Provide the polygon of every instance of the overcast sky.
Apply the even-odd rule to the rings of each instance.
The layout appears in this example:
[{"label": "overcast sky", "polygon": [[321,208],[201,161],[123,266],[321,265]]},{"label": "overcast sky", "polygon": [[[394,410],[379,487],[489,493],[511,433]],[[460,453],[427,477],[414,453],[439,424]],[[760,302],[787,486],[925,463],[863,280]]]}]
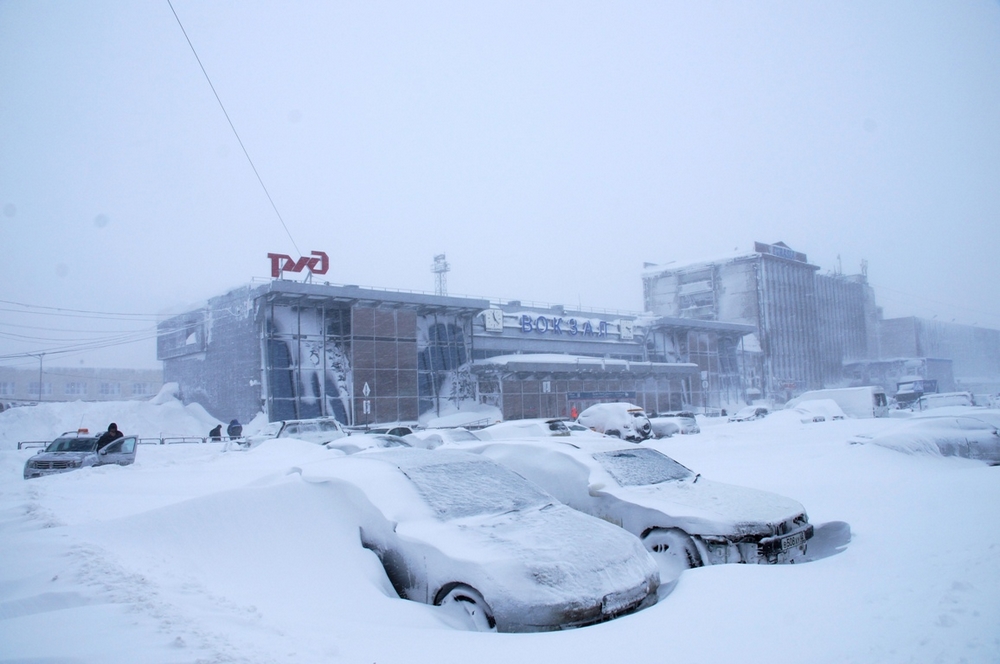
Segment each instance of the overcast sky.
[{"label": "overcast sky", "polygon": [[[1000,4],[995,0],[932,2],[317,2],[172,2],[281,218],[268,200],[166,0],[146,2],[0,1],[0,357],[137,333],[148,340],[89,353],[50,354],[45,365],[158,367],[150,334],[157,314],[183,308],[270,273],[269,252],[330,254],[330,283],[434,291],[433,255],[448,255],[448,293],[640,311],[643,264],[725,256],[754,242],[784,242],[826,271],[857,273],[863,259],[886,317],[914,315],[1000,328],[996,275],[1000,242]],[[98,320],[60,309],[129,314]],[[31,357],[0,360],[7,366],[38,366]]]}]

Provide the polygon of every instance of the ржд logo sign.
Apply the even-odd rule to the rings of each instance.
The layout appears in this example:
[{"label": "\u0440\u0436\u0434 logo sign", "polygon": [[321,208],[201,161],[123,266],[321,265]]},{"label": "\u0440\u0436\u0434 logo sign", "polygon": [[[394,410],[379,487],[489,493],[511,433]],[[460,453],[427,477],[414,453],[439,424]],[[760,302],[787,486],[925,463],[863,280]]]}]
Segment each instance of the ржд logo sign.
[{"label": "\u0440\u0436\u0434 logo sign", "polygon": [[275,278],[279,277],[282,271],[299,272],[307,268],[312,274],[326,274],[328,270],[328,257],[325,252],[311,251],[312,256],[304,256],[295,261],[289,256],[284,254],[268,253],[267,255],[271,262],[271,275]]}]

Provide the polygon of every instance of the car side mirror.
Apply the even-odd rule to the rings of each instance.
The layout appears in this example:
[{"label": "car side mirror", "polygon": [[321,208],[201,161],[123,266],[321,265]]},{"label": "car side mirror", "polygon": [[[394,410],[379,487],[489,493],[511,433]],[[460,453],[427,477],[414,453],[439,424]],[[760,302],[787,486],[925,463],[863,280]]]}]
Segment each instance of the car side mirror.
[{"label": "car side mirror", "polygon": [[99,454],[104,455],[106,455],[108,450],[107,449],[106,447],[100,450],[99,449]]}]

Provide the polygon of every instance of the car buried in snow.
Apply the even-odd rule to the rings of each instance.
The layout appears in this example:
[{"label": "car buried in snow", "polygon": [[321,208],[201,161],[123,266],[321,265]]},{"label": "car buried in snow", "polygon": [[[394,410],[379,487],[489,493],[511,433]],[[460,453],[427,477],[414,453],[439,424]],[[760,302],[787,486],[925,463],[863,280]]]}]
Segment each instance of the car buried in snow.
[{"label": "car buried in snow", "polygon": [[23,471],[23,479],[28,479],[72,471],[85,467],[108,465],[129,465],[135,462],[137,442],[136,436],[126,436],[115,440],[98,450],[97,445],[99,436],[91,435],[85,428],[74,432],[66,432],[26,461]]},{"label": "car buried in snow", "polygon": [[570,436],[571,432],[566,421],[561,418],[529,418],[501,422],[479,429],[476,433],[478,438],[486,440],[495,440],[561,436]]},{"label": "car buried in snow", "polygon": [[728,422],[743,422],[761,419],[767,416],[769,412],[767,408],[762,406],[748,406],[741,409],[728,418]]},{"label": "car buried in snow", "polygon": [[653,428],[645,412],[637,405],[620,402],[613,403],[603,403],[592,405],[579,414],[577,422],[599,433],[631,442],[639,442],[653,436]]},{"label": "car buried in snow", "polygon": [[659,577],[656,563],[635,537],[612,525],[569,508],[522,477],[484,457],[457,450],[411,448],[370,451],[317,463],[303,469],[303,477],[310,482],[337,481],[350,485],[361,521],[360,543],[377,555],[394,590],[402,598],[445,607],[444,614],[467,629],[506,632],[546,631],[595,624],[648,606],[656,602]]},{"label": "car buried in snow", "polygon": [[988,413],[981,416],[933,416],[917,417],[901,421],[897,426],[873,435],[856,435],[847,441],[852,444],[869,444],[883,447],[907,454],[923,454],[933,456],[952,456],[981,461],[993,466],[1000,465],[1000,432]]},{"label": "car buried in snow", "polygon": [[694,413],[690,411],[677,411],[658,414],[651,414],[649,418],[652,425],[655,437],[664,437],[664,435],[658,433],[658,430],[668,430],[668,424],[674,424],[677,428],[677,433],[684,435],[699,434],[701,430]]},{"label": "car buried in snow", "polygon": [[244,437],[241,443],[249,447],[254,447],[268,440],[284,438],[292,438],[323,445],[348,436],[342,424],[333,417],[321,417],[305,419],[281,420],[270,422],[260,432]]},{"label": "car buried in snow", "polygon": [[618,525],[638,537],[659,562],[664,583],[686,568],[723,563],[789,563],[803,557],[814,530],[802,505],[795,500],[764,491],[711,481],[658,451],[642,445],[623,448],[612,441],[580,443],[535,440],[474,446],[469,449],[497,461],[542,487],[568,506]]}]

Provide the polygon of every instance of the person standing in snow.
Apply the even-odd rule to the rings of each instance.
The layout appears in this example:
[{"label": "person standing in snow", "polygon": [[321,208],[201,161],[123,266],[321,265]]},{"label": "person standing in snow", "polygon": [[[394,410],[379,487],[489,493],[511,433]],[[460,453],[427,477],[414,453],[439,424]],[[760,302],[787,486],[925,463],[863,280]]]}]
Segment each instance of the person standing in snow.
[{"label": "person standing in snow", "polygon": [[116,423],[112,423],[108,425],[108,430],[99,437],[97,443],[97,450],[99,451],[113,441],[123,437],[123,433],[118,430]]},{"label": "person standing in snow", "polygon": [[242,434],[242,426],[235,417],[231,421],[227,429],[227,433],[231,440],[232,439],[239,438]]},{"label": "person standing in snow", "polygon": [[220,423],[209,432],[209,436],[212,441],[215,442],[221,441],[221,432],[222,426]]}]

